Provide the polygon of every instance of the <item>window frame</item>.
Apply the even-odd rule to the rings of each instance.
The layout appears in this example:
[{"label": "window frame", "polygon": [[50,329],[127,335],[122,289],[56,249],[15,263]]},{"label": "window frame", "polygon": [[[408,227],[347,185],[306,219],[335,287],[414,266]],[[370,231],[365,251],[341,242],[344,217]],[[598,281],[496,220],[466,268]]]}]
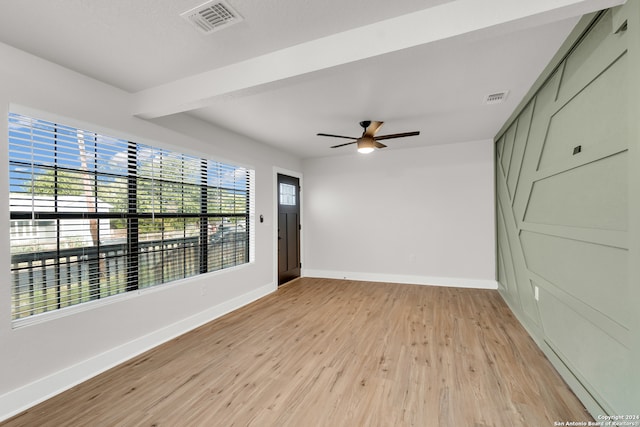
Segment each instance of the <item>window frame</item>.
[{"label": "window frame", "polygon": [[[57,180],[54,186],[53,204],[55,208],[53,212],[38,210],[32,205],[30,210],[10,209],[10,221],[24,226],[24,221],[31,221],[33,230],[37,228],[34,221],[54,221],[56,225],[56,254],[60,254],[61,220],[106,221],[117,219],[126,222],[126,278],[123,291],[105,295],[101,291],[87,300],[75,300],[65,305],[61,304],[60,297],[54,307],[46,303],[43,310],[32,305],[28,315],[19,310],[19,289],[14,279],[18,268],[14,268],[14,243],[13,232],[9,238],[12,255],[11,268],[11,316],[14,327],[72,311],[87,309],[99,301],[112,300],[116,297],[138,295],[145,290],[212,273],[254,263],[255,171],[251,168],[215,160],[203,155],[194,156],[170,149],[162,148],[155,144],[135,142],[127,138],[119,141],[126,142],[127,173],[125,177],[127,189],[126,212],[102,212],[98,211],[60,212],[57,207],[59,198]],[[159,211],[143,212],[138,203],[138,191],[140,183],[146,179],[139,169],[140,149],[148,149],[190,160],[198,159],[200,170],[196,172],[199,180],[196,184],[168,180],[172,185],[181,186],[183,200],[186,186],[199,193],[199,210],[195,212],[185,212],[183,204],[179,212],[165,212]],[[180,277],[162,277],[158,282],[142,285],[140,257],[143,246],[149,242],[141,240],[140,220],[158,221],[183,221],[185,236],[188,219],[198,222],[197,245],[197,268],[195,274],[188,273],[185,266]],[[210,240],[211,221],[219,221],[223,225],[225,220],[232,219],[245,226],[239,233],[237,226],[234,236],[234,244],[238,234],[245,237],[237,240],[244,244],[244,254],[239,259],[224,266],[224,240],[219,268],[211,263],[210,254],[214,245]],[[9,150],[8,161],[10,174],[16,165],[23,167],[27,166],[13,157],[12,144],[12,119],[17,117],[80,130],[91,126],[79,126],[70,120],[56,118],[52,120],[45,115],[10,107],[8,117],[8,130]],[[208,196],[212,189],[220,193],[227,191],[241,195],[242,212],[237,212],[235,195],[233,199],[234,212],[220,208],[217,212],[210,212]],[[218,171],[226,168],[234,172],[240,171],[240,184],[233,181],[234,186],[244,183],[244,187],[225,188],[220,180],[217,186],[210,185],[211,178],[209,165]],[[53,265],[56,289],[59,296],[63,283],[60,272],[60,257]],[[101,262],[100,243],[99,239],[87,255],[95,265]],[[96,169],[82,172],[92,176],[93,182],[92,190],[97,202],[98,184],[101,173]],[[114,133],[81,130],[86,133],[96,135],[94,143],[98,144],[98,137]],[[13,202],[13,182],[9,178],[10,207]],[[51,170],[56,177],[58,164],[44,169]],[[161,180],[152,178],[149,185],[162,184]],[[32,184],[30,195],[33,199],[37,195]],[[32,173],[35,166],[31,163]],[[181,239],[186,243],[187,237]]]}]

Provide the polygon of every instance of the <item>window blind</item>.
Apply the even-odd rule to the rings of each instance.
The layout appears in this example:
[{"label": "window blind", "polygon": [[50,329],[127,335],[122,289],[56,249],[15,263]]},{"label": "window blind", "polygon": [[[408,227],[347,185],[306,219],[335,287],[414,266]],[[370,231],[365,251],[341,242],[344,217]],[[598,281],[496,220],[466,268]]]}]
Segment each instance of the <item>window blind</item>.
[{"label": "window blind", "polygon": [[254,211],[252,189],[254,172],[249,169],[103,135],[98,133],[13,113],[9,113],[9,152],[11,240],[12,317],[18,319],[249,262]]}]

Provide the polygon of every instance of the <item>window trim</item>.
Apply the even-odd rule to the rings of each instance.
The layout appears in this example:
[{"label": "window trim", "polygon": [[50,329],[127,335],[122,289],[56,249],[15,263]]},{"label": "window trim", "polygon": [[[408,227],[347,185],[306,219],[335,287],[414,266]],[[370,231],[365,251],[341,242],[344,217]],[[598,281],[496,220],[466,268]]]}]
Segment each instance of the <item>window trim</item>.
[{"label": "window trim", "polygon": [[[247,244],[245,261],[239,264],[210,271],[206,271],[206,263],[197,262],[200,266],[197,273],[184,277],[172,279],[144,287],[128,289],[113,295],[109,295],[98,299],[74,303],[72,305],[53,308],[47,311],[14,318],[12,313],[12,326],[16,328],[38,323],[80,312],[142,295],[148,292],[160,291],[168,286],[175,286],[202,279],[201,275],[205,274],[209,277],[220,274],[226,274],[241,268],[246,268],[255,262],[255,171],[252,167],[221,159],[210,159],[217,156],[196,153],[195,155],[200,161],[201,168],[206,168],[207,161],[232,167],[246,169],[247,188],[246,208],[243,214],[237,213],[232,215],[228,212],[210,214],[202,213],[192,214],[184,212],[174,215],[166,215],[157,213],[151,214],[162,217],[176,217],[185,218],[189,217],[208,218],[216,217],[227,218],[234,216],[244,217],[246,221]],[[39,120],[55,123],[64,123],[64,126],[80,129],[98,129],[90,131],[96,134],[117,138],[113,136],[119,133],[92,125],[87,125],[74,120],[11,104],[8,110],[9,115],[16,114]],[[148,146],[154,149],[193,157],[194,153],[186,153],[183,148],[168,148],[156,142],[151,143],[141,138],[126,138],[129,143],[128,147],[134,146],[133,151],[140,145]],[[42,212],[28,217],[29,220],[38,219],[48,219],[51,215]],[[205,194],[209,188],[206,179],[199,184],[201,194]],[[129,204],[129,214],[132,214],[136,198],[134,193],[134,197],[128,196]],[[84,218],[93,217],[99,218],[105,216],[98,212],[92,213],[86,212]],[[207,238],[208,226],[200,228],[200,239]],[[137,241],[127,241],[128,246],[135,250]],[[139,179],[140,175],[134,176],[127,174],[128,181]],[[14,215],[10,214],[11,220],[18,219],[22,214]],[[14,299],[10,298],[11,310],[13,314]],[[206,251],[206,245],[200,245],[202,257],[202,250]],[[202,198],[201,207],[206,204],[206,198]],[[61,219],[60,212],[55,215],[56,219]],[[9,155],[7,162],[13,162]],[[13,282],[9,280],[9,286],[13,286]],[[134,259],[139,253],[135,251]],[[13,193],[9,190],[9,197]],[[140,212],[136,212],[139,218]],[[9,237],[11,247],[11,237]]]}]

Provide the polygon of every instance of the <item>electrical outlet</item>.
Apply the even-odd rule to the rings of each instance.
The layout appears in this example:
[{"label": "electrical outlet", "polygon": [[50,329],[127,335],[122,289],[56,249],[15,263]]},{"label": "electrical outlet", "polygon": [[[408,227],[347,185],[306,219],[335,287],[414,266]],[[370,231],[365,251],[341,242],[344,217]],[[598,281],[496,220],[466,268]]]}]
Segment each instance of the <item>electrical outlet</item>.
[{"label": "electrical outlet", "polygon": [[539,290],[538,286],[534,286],[534,297],[536,301],[539,301]]}]

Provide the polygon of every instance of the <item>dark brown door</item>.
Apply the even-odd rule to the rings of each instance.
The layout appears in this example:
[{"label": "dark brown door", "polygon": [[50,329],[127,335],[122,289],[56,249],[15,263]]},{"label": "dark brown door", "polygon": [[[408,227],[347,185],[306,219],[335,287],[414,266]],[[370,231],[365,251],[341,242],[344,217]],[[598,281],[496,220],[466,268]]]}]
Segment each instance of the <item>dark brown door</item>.
[{"label": "dark brown door", "polygon": [[299,179],[284,175],[278,174],[278,284],[280,285],[300,276],[301,265],[300,259],[300,190]]}]

